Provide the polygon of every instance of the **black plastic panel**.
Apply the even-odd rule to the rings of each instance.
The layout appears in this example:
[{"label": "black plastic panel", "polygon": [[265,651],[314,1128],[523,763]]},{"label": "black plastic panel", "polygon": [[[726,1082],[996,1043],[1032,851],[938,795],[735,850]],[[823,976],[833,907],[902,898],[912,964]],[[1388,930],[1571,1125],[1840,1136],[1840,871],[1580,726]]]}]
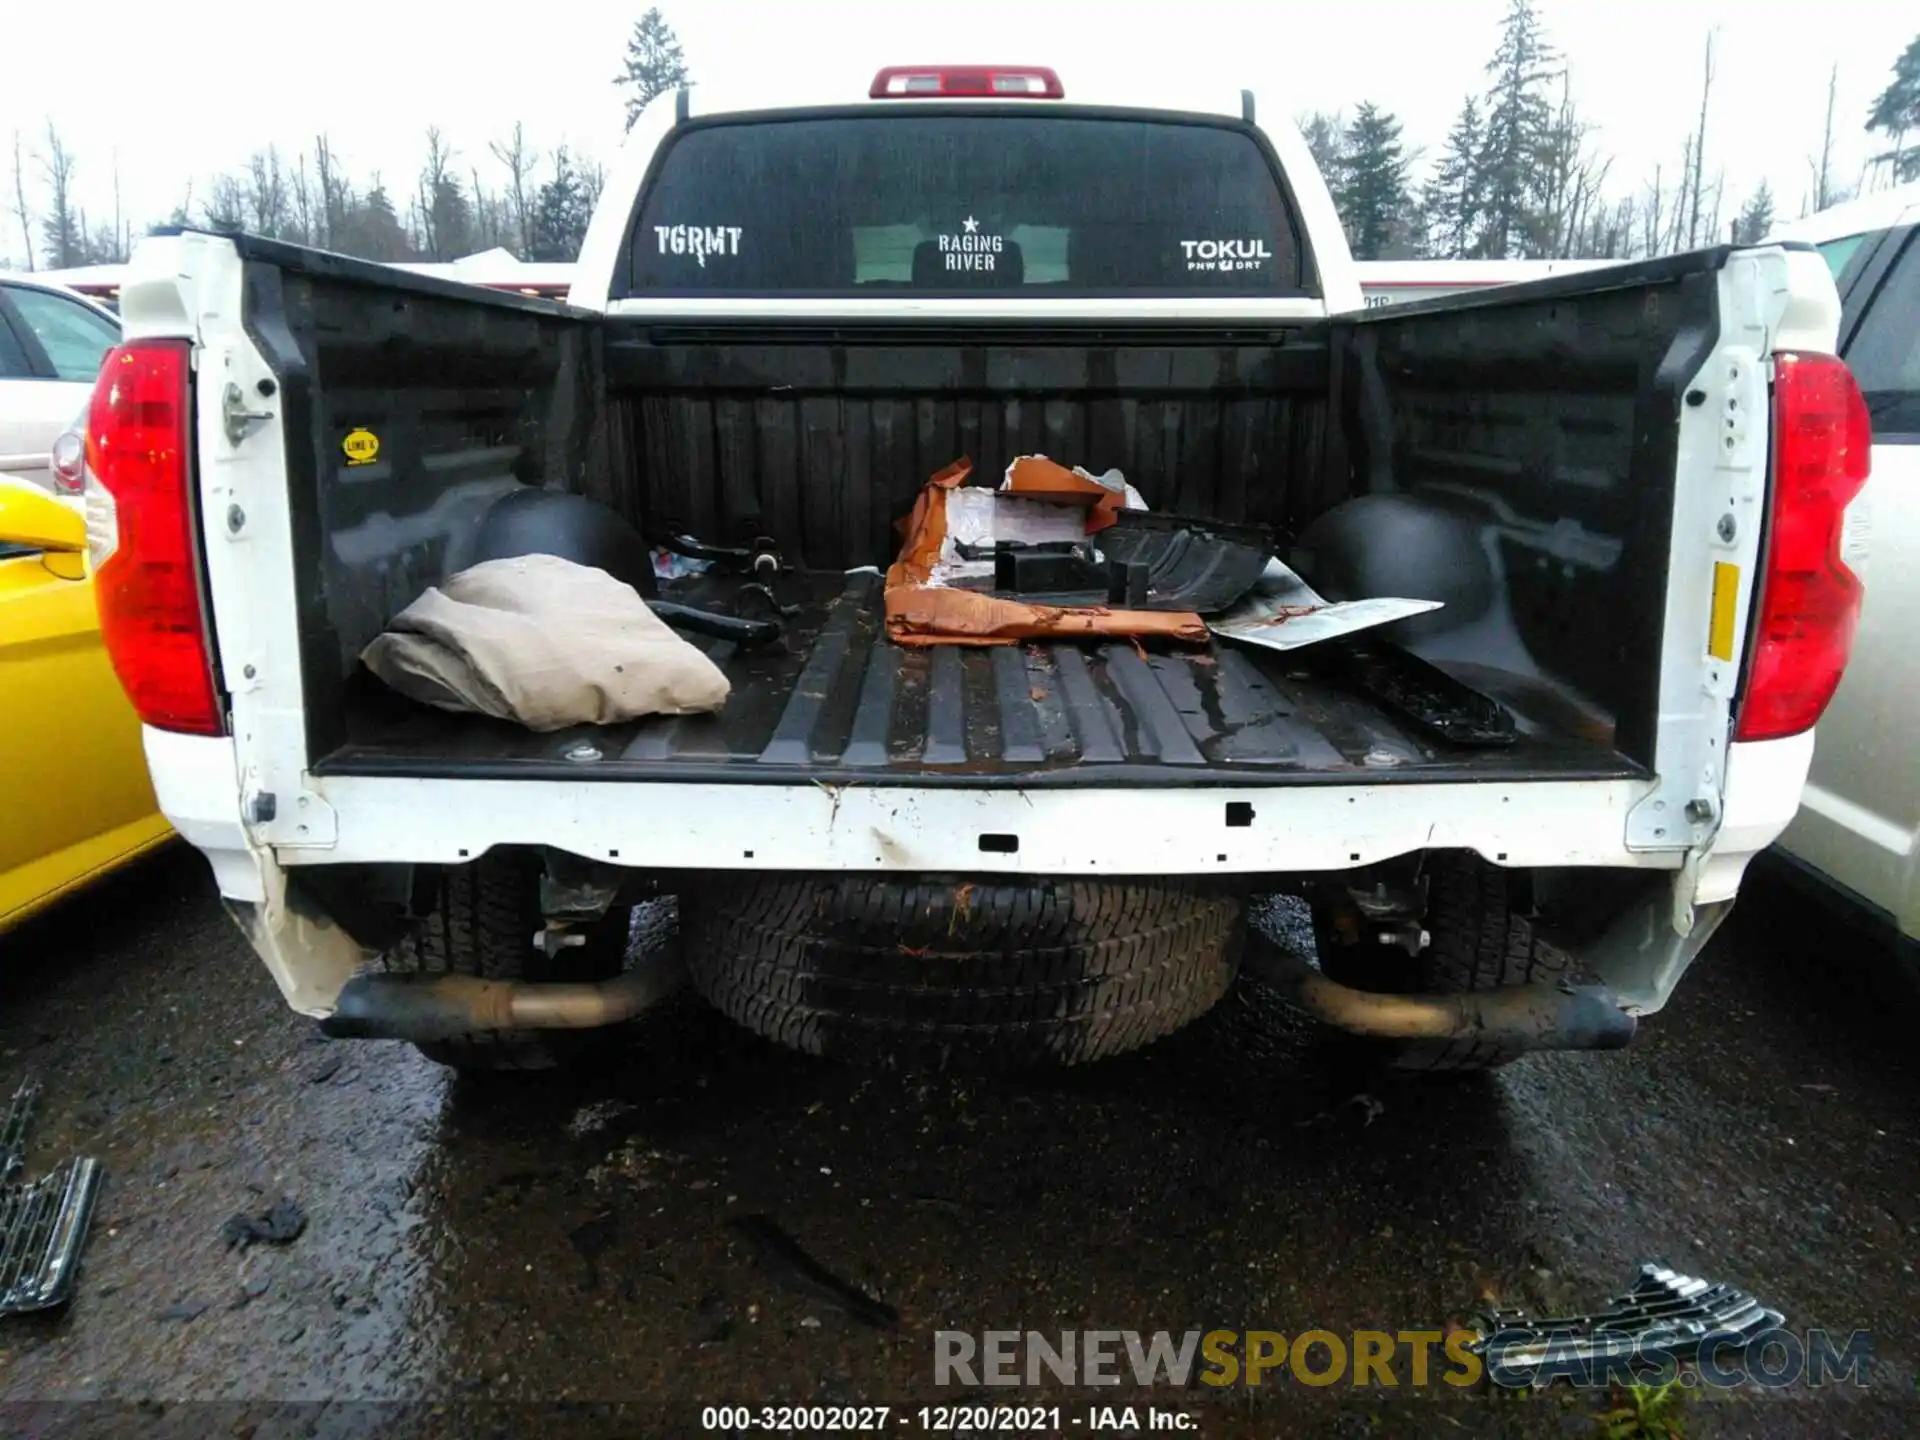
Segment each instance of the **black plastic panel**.
[{"label": "black plastic panel", "polygon": [[[345,716],[341,686],[354,671],[360,650],[427,587],[463,565],[488,503],[528,482],[581,490],[589,468],[604,469],[603,385],[598,371],[597,328],[575,312],[537,302],[499,304],[487,293],[444,284],[374,283],[382,267],[266,242],[248,241],[242,253],[264,252],[245,271],[247,326],[274,368],[288,444],[287,464],[310,754],[337,746]],[[352,463],[344,442],[357,429],[376,437],[379,450],[369,463]]]},{"label": "black plastic panel", "polygon": [[1253,344],[1138,339],[1119,343],[1038,335],[1026,346],[929,338],[915,342],[873,333],[804,345],[727,338],[652,340],[640,326],[611,323],[606,365],[616,398],[618,454],[599,497],[655,534],[680,529],[720,543],[771,535],[794,562],[814,570],[889,563],[899,547],[895,527],[931,475],[963,455],[993,484],[1013,457],[1036,452],[1098,472],[1118,467],[1155,508],[1292,529],[1330,502],[1323,480],[1328,382],[1326,347],[1316,340]]},{"label": "black plastic panel", "polygon": [[[1685,389],[1718,342],[1717,269],[1726,252],[1711,252],[1516,288],[1504,300],[1482,293],[1472,305],[1399,307],[1336,327],[1336,352],[1345,371],[1347,437],[1359,491],[1402,493],[1471,524],[1475,554],[1462,565],[1489,562],[1497,602],[1487,617],[1455,604],[1398,632],[1423,653],[1465,658],[1447,631],[1471,624],[1475,658],[1570,692],[1611,718],[1620,750],[1641,763],[1652,763],[1679,430]],[[1433,598],[1396,571],[1390,555],[1377,570],[1377,593]]]}]

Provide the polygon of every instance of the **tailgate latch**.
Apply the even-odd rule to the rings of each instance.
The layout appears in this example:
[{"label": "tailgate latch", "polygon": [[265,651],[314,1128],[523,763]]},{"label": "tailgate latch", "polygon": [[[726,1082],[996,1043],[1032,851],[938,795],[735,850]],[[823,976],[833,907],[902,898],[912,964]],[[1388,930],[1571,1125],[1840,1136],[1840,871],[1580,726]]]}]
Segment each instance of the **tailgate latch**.
[{"label": "tailgate latch", "polygon": [[245,396],[237,383],[229,382],[224,389],[222,397],[222,415],[224,430],[230,444],[236,447],[257,428],[274,418],[272,412],[247,410]]}]

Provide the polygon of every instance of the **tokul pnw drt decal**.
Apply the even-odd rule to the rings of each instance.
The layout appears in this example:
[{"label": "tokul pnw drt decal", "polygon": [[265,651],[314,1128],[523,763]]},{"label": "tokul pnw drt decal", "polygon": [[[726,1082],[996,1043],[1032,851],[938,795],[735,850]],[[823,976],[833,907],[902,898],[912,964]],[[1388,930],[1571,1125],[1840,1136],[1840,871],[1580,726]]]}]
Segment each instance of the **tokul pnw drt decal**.
[{"label": "tokul pnw drt decal", "polygon": [[1243,271],[1262,269],[1273,257],[1264,239],[1208,239],[1180,241],[1189,271]]}]

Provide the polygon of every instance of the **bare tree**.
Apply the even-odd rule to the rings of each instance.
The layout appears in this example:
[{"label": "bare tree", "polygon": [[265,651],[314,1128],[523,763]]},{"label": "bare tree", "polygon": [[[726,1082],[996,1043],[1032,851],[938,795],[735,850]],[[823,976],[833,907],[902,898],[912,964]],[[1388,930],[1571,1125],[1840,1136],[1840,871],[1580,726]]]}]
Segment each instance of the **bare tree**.
[{"label": "bare tree", "polygon": [[276,147],[270,144],[265,151],[255,152],[249,159],[245,198],[245,220],[254,232],[272,238],[285,238],[289,227],[289,199],[286,181]]},{"label": "bare tree", "polygon": [[202,220],[210,229],[226,231],[240,231],[246,228],[248,201],[245,183],[237,177],[227,173],[214,176],[207,197],[201,208]]},{"label": "bare tree", "polygon": [[316,182],[318,187],[315,244],[332,249],[339,249],[339,235],[346,221],[349,197],[347,181],[339,171],[337,158],[325,133],[315,139]]},{"label": "bare tree", "polygon": [[[1700,243],[1701,235],[1705,142],[1710,94],[1715,75],[1714,58],[1714,32],[1710,30],[1705,43],[1703,78],[1698,123],[1692,143],[1691,192],[1688,202],[1686,248],[1692,248]],[[1709,238],[1717,232],[1717,224],[1709,223],[1706,234]]]},{"label": "bare tree", "polygon": [[35,268],[35,248],[33,240],[31,215],[26,196],[21,136],[17,128],[13,135],[14,214],[20,226],[24,247],[24,263],[30,272]]},{"label": "bare tree", "polygon": [[1584,258],[1609,259],[1626,259],[1637,255],[1638,201],[1632,194],[1619,198],[1604,216],[1597,217],[1589,239],[1581,251]]},{"label": "bare tree", "polygon": [[1664,212],[1667,194],[1664,181],[1663,166],[1656,165],[1651,179],[1647,184],[1644,205],[1640,213],[1641,230],[1639,244],[1640,253],[1644,255],[1660,254],[1665,249]]},{"label": "bare tree", "polygon": [[1813,183],[1811,210],[1815,212],[1827,209],[1841,198],[1835,188],[1833,180],[1833,136],[1837,91],[1837,61],[1830,72],[1826,113],[1820,151],[1817,159],[1808,157]]},{"label": "bare tree", "polygon": [[1540,202],[1530,247],[1538,256],[1567,259],[1581,254],[1596,241],[1592,226],[1613,161],[1595,156],[1588,144],[1593,127],[1579,115],[1571,96],[1570,77],[1562,74],[1562,101],[1542,142],[1540,160]]},{"label": "bare tree", "polygon": [[526,143],[521,122],[516,121],[507,141],[492,141],[488,147],[496,160],[506,167],[510,177],[507,195],[515,231],[515,251],[523,260],[530,253],[533,243],[533,205],[536,189],[531,180],[540,155]]},{"label": "bare tree", "polygon": [[1722,170],[1717,172],[1708,193],[1707,204],[1701,230],[1700,243],[1705,244],[1712,242],[1724,229],[1721,218],[1725,193],[1725,174]]},{"label": "bare tree", "polygon": [[111,258],[113,263],[124,263],[128,257],[131,246],[130,231],[124,221],[117,147],[112,154],[114,213],[112,235]]},{"label": "bare tree", "polygon": [[310,245],[315,243],[315,203],[307,172],[305,152],[297,157],[295,166],[288,182],[291,216],[299,243]]},{"label": "bare tree", "polygon": [[47,149],[39,155],[43,179],[46,183],[51,210],[41,223],[47,260],[52,268],[63,269],[84,263],[85,237],[74,206],[73,181],[77,165],[75,158],[62,141],[53,122],[49,120],[46,132]]},{"label": "bare tree", "polygon": [[500,244],[499,229],[495,197],[485,190],[477,165],[469,165],[470,198],[472,209],[472,240],[476,251],[489,250]]}]

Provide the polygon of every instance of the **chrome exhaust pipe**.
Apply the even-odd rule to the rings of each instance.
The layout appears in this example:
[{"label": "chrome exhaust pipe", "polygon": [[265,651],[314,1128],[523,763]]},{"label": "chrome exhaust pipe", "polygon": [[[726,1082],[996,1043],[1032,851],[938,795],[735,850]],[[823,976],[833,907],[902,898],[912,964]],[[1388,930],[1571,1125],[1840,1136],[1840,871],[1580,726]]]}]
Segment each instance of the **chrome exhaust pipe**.
[{"label": "chrome exhaust pipe", "polygon": [[1402,995],[1361,991],[1330,979],[1302,956],[1284,949],[1256,930],[1249,935],[1243,967],[1275,986],[1297,1007],[1329,1025],[1353,1034],[1401,1040],[1488,1040],[1525,1050],[1609,1050],[1627,1047],[1637,1031],[1636,1017],[1622,1009],[1612,991],[1602,986],[1544,985],[1511,986],[1457,995]]}]

